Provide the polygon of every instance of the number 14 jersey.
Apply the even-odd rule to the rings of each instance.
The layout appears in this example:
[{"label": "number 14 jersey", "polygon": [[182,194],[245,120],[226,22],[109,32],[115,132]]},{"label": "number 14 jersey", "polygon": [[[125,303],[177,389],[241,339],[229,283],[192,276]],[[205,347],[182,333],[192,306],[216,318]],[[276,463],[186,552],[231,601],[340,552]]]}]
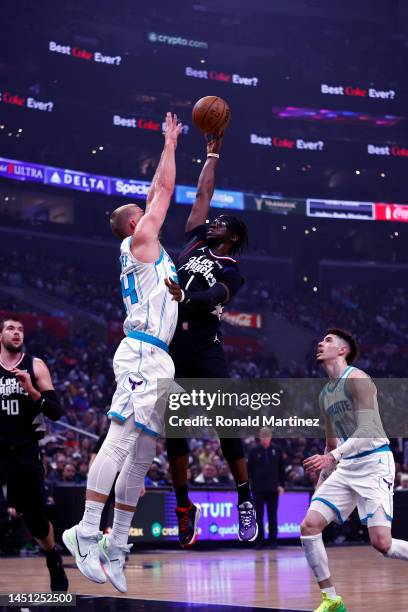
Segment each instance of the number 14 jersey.
[{"label": "number 14 jersey", "polygon": [[155,337],[169,345],[173,337],[177,322],[178,308],[178,303],[172,299],[164,282],[164,278],[171,278],[177,283],[177,275],[174,263],[162,246],[159,258],[155,262],[147,263],[138,261],[131,252],[132,235],[121,242],[121,253],[120,257],[121,267],[121,285],[123,301],[127,315],[124,324],[124,332],[127,336],[132,331],[142,332]]}]

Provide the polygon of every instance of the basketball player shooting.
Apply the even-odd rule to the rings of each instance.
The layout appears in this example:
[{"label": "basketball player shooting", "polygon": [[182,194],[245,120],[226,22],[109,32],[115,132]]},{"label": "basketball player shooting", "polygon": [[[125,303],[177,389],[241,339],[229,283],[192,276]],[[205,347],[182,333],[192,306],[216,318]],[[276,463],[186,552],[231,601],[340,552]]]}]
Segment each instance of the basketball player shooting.
[{"label": "basketball player shooting", "polygon": [[[186,241],[179,256],[177,269],[178,283],[168,279],[166,283],[172,297],[179,305],[179,318],[173,341],[170,348],[178,378],[228,378],[228,370],[222,346],[222,335],[220,329],[220,317],[224,306],[244,283],[233,255],[241,252],[247,242],[247,229],[242,221],[231,215],[221,215],[207,226],[206,222],[215,186],[215,173],[223,138],[222,133],[207,135],[207,159],[199,177],[195,202],[186,223]],[[179,530],[179,541],[182,547],[190,547],[196,542],[199,510],[188,497],[187,474],[189,446],[185,439],[167,438],[167,450],[177,502],[176,512]],[[221,449],[234,477],[238,493],[239,536],[240,541],[252,541],[256,539],[258,532],[254,507],[249,485],[247,466],[241,439],[221,438]]]},{"label": "basketball player shooting", "polygon": [[21,514],[29,530],[45,553],[47,566],[50,576],[50,591],[66,591],[68,587],[68,580],[65,574],[61,557],[55,546],[54,529],[47,517],[44,482],[44,472],[38,442],[44,435],[46,427],[44,416],[56,421],[61,417],[61,407],[51,379],[50,373],[44,361],[23,352],[24,330],[22,322],[17,317],[0,321],[0,388],[1,400],[0,423],[0,483],[7,485],[8,502]]},{"label": "basketball player shooting", "polygon": [[[117,387],[108,414],[111,421],[107,436],[90,468],[87,485],[85,511],[81,522],[64,532],[63,541],[75,559],[77,566],[84,576],[97,583],[105,583],[107,577],[117,590],[126,593],[127,587],[124,571],[125,555],[131,549],[127,544],[130,527],[147,471],[150,467],[156,452],[156,438],[163,433],[164,417],[157,409],[157,378],[174,379],[174,364],[168,353],[177,320],[177,303],[170,300],[164,280],[170,276],[176,279],[176,268],[159,241],[159,233],[166,216],[175,184],[176,169],[175,152],[181,128],[176,116],[167,113],[164,132],[165,144],[148,196],[145,213],[137,204],[127,204],[116,209],[111,216],[112,233],[122,241],[120,250],[122,295],[127,316],[124,323],[125,338],[121,342],[114,356],[113,365]],[[118,472],[115,488],[115,503],[113,527],[110,534],[103,536],[99,530],[102,512]]]},{"label": "basketball player shooting", "polygon": [[351,334],[338,328],[331,328],[317,347],[317,360],[323,367],[329,378],[319,397],[320,408],[326,424],[326,449],[324,455],[315,455],[303,461],[306,472],[320,472],[318,483],[307,514],[301,525],[301,540],[305,555],[322,592],[322,603],[315,612],[346,612],[346,607],[342,598],[337,594],[330,575],[328,559],[322,538],[323,529],[333,521],[342,524],[357,506],[361,522],[367,525],[371,545],[387,558],[408,560],[408,542],[391,538],[391,527],[393,509],[392,498],[393,494],[395,470],[393,455],[389,447],[389,441],[384,432],[379,414],[376,388],[370,377],[363,371],[351,365],[358,353],[357,342]]}]

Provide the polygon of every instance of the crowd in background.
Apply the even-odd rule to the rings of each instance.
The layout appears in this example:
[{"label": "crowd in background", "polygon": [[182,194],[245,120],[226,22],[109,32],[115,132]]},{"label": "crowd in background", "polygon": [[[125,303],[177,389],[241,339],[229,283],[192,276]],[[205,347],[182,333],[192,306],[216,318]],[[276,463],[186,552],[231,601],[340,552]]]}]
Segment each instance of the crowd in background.
[{"label": "crowd in background", "polygon": [[[404,288],[384,288],[380,294],[372,288],[338,285],[325,294],[317,296],[305,289],[286,294],[270,281],[249,281],[233,300],[232,308],[246,312],[261,312],[264,319],[264,330],[245,330],[225,325],[228,335],[265,339],[268,316],[279,317],[287,322],[314,332],[317,341],[325,328],[341,321],[341,326],[355,333],[363,350],[358,365],[375,377],[402,377],[407,370],[407,355],[405,348],[408,337],[408,325],[406,320],[407,296]],[[56,483],[85,483],[91,455],[97,438],[108,426],[106,414],[115,387],[112,366],[112,359],[115,347],[95,338],[90,331],[74,334],[66,341],[59,340],[42,328],[29,335],[27,346],[30,352],[44,358],[49,367],[63,406],[61,425],[52,425],[44,447],[44,463],[51,492]],[[60,298],[63,303],[73,305],[102,322],[121,321],[123,317],[119,284],[99,277],[95,280],[77,265],[54,260],[47,261],[45,257],[28,252],[14,253],[0,259],[2,284],[7,287],[39,290],[43,298]],[[315,342],[311,342],[306,359],[280,364],[275,353],[268,348],[231,350],[227,353],[230,377],[236,379],[254,378],[315,377],[319,375],[315,360]],[[221,454],[218,442],[192,440],[188,480],[192,486],[228,486],[232,484],[230,471]],[[302,461],[323,447],[320,441],[300,439],[274,440],[282,447],[287,486],[313,486],[313,481],[303,472]],[[146,478],[146,486],[171,486],[171,480],[164,442],[159,442],[157,455]],[[25,302],[23,297],[10,296],[5,303],[6,308],[19,312],[42,312]],[[408,470],[408,447],[401,441],[396,445],[398,470],[401,474]],[[85,434],[79,435],[63,425],[79,428]],[[250,438],[246,444],[248,452],[256,441]],[[65,316],[64,312],[55,311],[56,315]],[[269,347],[271,342],[264,342],[264,347]],[[396,481],[400,486],[400,473]]]},{"label": "crowd in background", "polygon": [[[96,438],[109,426],[106,415],[115,387],[112,366],[114,347],[94,338],[91,332],[76,333],[64,343],[41,329],[28,337],[28,348],[31,353],[43,357],[51,370],[54,383],[62,402],[64,414],[60,423],[81,429],[85,434],[81,436],[61,425],[52,425],[44,448],[44,463],[51,490],[56,483],[67,482],[84,483]],[[407,301],[404,289],[385,289],[374,302],[370,291],[349,286],[337,287],[328,295],[317,300],[300,294],[286,296],[269,282],[247,284],[236,300],[236,307],[248,311],[261,305],[265,311],[312,330],[318,334],[334,321],[341,321],[343,326],[355,332],[364,349],[358,365],[374,376],[400,376],[405,369],[406,357],[403,349],[408,333],[405,317]],[[83,292],[76,291],[82,280],[80,272],[74,268],[62,268],[62,264],[49,265],[45,272],[34,272],[28,280],[22,271],[9,266],[2,273],[2,278],[17,285],[23,281],[52,294],[62,295],[69,301],[74,294],[81,308],[90,312],[98,311],[98,306],[108,305],[106,317],[122,317],[120,299],[115,287],[107,283],[82,299]],[[318,375],[314,354],[314,342],[304,363],[280,364],[273,351],[231,351],[227,354],[231,378],[296,377],[314,377]],[[191,444],[189,481],[192,486],[228,486],[232,484],[230,471],[221,454],[218,442],[193,440]],[[282,448],[286,469],[286,486],[313,486],[313,481],[303,472],[302,461],[323,448],[320,440],[288,439],[273,441]],[[171,480],[164,442],[157,446],[157,455],[146,478],[146,486],[171,486]],[[403,440],[395,443],[398,472],[408,472],[408,447]],[[256,443],[253,438],[246,442],[247,452]],[[400,486],[400,473],[396,481]],[[233,333],[239,334],[239,330],[234,328]]]}]

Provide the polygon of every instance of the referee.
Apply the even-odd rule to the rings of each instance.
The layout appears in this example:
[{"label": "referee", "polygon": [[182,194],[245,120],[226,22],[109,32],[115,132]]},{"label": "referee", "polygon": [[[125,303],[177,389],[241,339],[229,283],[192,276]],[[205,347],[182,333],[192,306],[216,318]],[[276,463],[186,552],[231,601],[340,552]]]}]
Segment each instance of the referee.
[{"label": "referee", "polygon": [[23,517],[29,530],[45,553],[47,566],[50,576],[50,591],[66,591],[68,587],[68,580],[63,567],[62,559],[55,546],[54,529],[47,517],[44,484],[44,472],[38,442],[43,437],[45,429],[45,416],[56,421],[61,415],[61,408],[46,364],[40,359],[23,353],[24,331],[22,322],[16,317],[0,320],[0,393],[1,399],[0,422],[0,482],[7,484],[9,501]]}]

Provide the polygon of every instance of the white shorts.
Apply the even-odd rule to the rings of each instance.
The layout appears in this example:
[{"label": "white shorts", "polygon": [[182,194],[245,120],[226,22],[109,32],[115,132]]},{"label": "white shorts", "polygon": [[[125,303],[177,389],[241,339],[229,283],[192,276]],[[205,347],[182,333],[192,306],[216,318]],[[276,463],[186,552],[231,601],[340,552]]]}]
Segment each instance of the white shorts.
[{"label": "white shorts", "polygon": [[161,393],[160,398],[158,392],[158,379],[174,379],[175,370],[173,361],[167,352],[161,348],[147,342],[132,338],[126,337],[121,342],[113,358],[113,366],[117,387],[112,399],[111,407],[108,413],[109,418],[124,422],[128,417],[133,415],[136,427],[154,436],[160,436],[164,434],[164,422],[166,403],[166,395]]},{"label": "white shorts", "polygon": [[[324,516],[329,523],[333,521],[342,524],[357,506],[361,523],[369,527],[376,526],[391,526],[393,514],[393,497],[395,470],[394,458],[392,452],[386,450],[379,452],[374,452],[364,457],[349,460],[345,459],[341,460],[336,469],[318,489],[312,498],[310,509],[317,511]],[[376,511],[381,508],[385,511],[382,514]]]}]

